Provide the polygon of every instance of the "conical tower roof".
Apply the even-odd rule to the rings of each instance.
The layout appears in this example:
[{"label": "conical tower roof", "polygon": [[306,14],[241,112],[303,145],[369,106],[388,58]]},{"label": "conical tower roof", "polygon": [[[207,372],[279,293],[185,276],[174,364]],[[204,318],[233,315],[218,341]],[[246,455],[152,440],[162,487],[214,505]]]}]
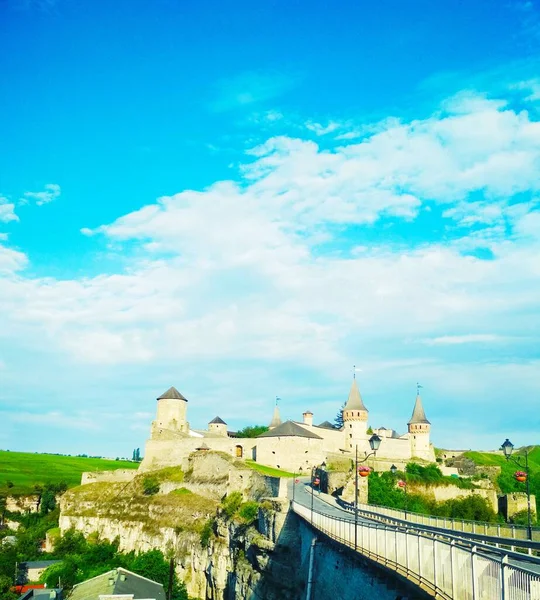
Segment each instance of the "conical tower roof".
[{"label": "conical tower roof", "polygon": [[422,423],[426,424],[430,424],[430,422],[426,417],[421,398],[419,394],[416,397],[415,404],[411,418],[408,424],[418,424]]},{"label": "conical tower roof", "polygon": [[269,425],[270,429],[274,428],[282,424],[282,422],[278,405],[276,404],[274,410],[272,419]]},{"label": "conical tower roof", "polygon": [[368,412],[368,410],[365,406],[361,397],[357,382],[355,377],[353,380],[349,394],[347,402],[343,410],[345,411],[352,410],[362,410]]},{"label": "conical tower roof", "polygon": [[187,402],[187,400],[175,387],[171,387],[165,392],[160,396],[156,399],[158,400],[165,399],[175,399],[182,400]]}]

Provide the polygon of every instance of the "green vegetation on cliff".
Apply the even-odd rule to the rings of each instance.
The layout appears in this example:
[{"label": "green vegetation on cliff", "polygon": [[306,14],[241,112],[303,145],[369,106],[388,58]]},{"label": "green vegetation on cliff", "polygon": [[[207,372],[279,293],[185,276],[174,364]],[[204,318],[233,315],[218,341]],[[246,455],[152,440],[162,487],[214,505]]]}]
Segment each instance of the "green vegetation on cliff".
[{"label": "green vegetation on cliff", "polygon": [[[184,481],[184,475],[179,468],[168,468],[160,470],[136,475],[134,479],[127,483],[117,483],[99,482],[78,487],[70,490],[65,494],[63,504],[63,515],[77,517],[99,517],[125,522],[140,522],[148,533],[157,533],[160,527],[166,527],[188,531],[200,532],[209,516],[214,514],[218,503],[210,499],[188,491],[185,487],[179,492],[180,483]],[[168,484],[178,486],[167,493],[162,493],[162,486]]]},{"label": "green vegetation on cliff", "polygon": [[96,471],[122,469],[137,469],[139,464],[132,462],[83,457],[78,457],[48,454],[39,454],[5,451],[0,451],[0,493],[12,495],[18,495],[33,494],[35,485],[52,483],[57,484],[64,482],[71,488],[80,484],[82,473],[88,471]]},{"label": "green vegetation on cliff", "polygon": [[[515,471],[525,470],[507,459],[501,454],[471,451],[465,453],[464,456],[480,466],[500,466],[501,472],[496,481],[502,493],[522,492],[526,492],[526,484],[517,481],[514,476]],[[528,458],[530,473],[530,490],[531,494],[536,496],[539,510],[540,508],[540,446],[532,446],[528,448],[529,452]],[[513,454],[514,458],[520,457],[521,464],[525,464],[521,449],[516,449]],[[526,516],[518,515],[512,520],[517,523],[525,524],[526,520]]]},{"label": "green vegetation on cliff", "polygon": [[472,521],[479,521],[496,522],[499,518],[486,500],[480,496],[472,496],[437,502],[420,494],[410,492],[406,493],[396,485],[399,479],[405,479],[409,485],[415,482],[427,484],[426,480],[422,481],[421,476],[414,473],[399,473],[394,475],[388,471],[383,473],[370,473],[369,477],[368,500],[369,504],[375,504],[412,512],[441,517],[449,517],[453,519],[466,519]]}]

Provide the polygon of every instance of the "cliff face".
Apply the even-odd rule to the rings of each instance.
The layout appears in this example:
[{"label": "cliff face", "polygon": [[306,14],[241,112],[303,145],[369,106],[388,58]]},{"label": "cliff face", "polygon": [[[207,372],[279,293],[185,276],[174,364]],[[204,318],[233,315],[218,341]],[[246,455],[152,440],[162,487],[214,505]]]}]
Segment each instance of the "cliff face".
[{"label": "cliff face", "polygon": [[[278,498],[265,500],[260,504],[257,519],[249,525],[245,519],[227,516],[216,499],[233,490],[233,485],[239,485],[246,500],[249,493],[246,482],[259,500],[262,491],[269,491],[263,477],[260,482],[255,474],[247,478],[243,471],[227,462],[229,476],[225,477],[225,467],[215,455],[206,459],[195,457],[186,475],[177,469],[140,474],[128,483],[92,483],[69,491],[62,497],[60,523],[62,532],[74,527],[86,536],[97,533],[101,538],[118,539],[122,551],[145,551],[156,548],[175,558],[177,574],[185,582],[190,596],[207,600],[263,599],[268,600],[297,600],[302,585],[297,579],[291,559],[295,552],[291,528],[296,527],[295,520],[288,518],[288,500]],[[150,496],[144,494],[144,481],[149,475],[159,481],[159,492]]]}]

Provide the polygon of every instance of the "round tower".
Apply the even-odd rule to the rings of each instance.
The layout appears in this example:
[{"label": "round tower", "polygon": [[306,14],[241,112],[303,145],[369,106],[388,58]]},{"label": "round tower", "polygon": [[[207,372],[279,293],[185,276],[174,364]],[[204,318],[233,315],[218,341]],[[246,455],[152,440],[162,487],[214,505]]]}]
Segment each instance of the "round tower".
[{"label": "round tower", "polygon": [[159,431],[166,430],[189,434],[189,424],[186,419],[187,407],[187,400],[176,388],[172,387],[163,394],[157,398],[157,415],[154,424]]},{"label": "round tower", "polygon": [[411,452],[411,458],[417,457],[427,460],[434,460],[434,453],[430,443],[430,431],[431,425],[425,414],[421,398],[419,392],[417,394],[413,411],[411,418],[408,423],[408,428]]},{"label": "round tower", "polygon": [[220,436],[227,437],[227,424],[217,415],[214,419],[209,422],[208,427],[209,432]]},{"label": "round tower", "polygon": [[353,450],[358,444],[363,450],[367,443],[367,431],[368,411],[364,404],[359,391],[356,378],[354,377],[346,405],[343,409],[343,416],[345,439],[345,449],[349,450]]}]

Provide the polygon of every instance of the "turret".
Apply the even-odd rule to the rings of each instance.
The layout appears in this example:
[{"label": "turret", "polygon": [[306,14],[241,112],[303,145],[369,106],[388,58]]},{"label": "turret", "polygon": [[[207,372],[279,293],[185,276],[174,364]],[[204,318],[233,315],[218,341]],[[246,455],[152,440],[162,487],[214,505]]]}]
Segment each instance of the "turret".
[{"label": "turret", "polygon": [[312,412],[308,410],[303,413],[303,422],[305,425],[312,426],[313,424],[313,414]]},{"label": "turret", "polygon": [[189,424],[186,420],[187,406],[187,400],[176,388],[171,387],[163,394],[157,398],[157,414],[154,426],[160,433],[164,430],[189,434]]},{"label": "turret", "polygon": [[278,399],[276,399],[276,403],[275,405],[272,419],[269,425],[269,430],[271,430],[276,427],[280,425],[281,425],[282,422],[278,405]]},{"label": "turret", "polygon": [[417,394],[413,411],[411,418],[408,423],[408,429],[411,448],[411,456],[425,459],[426,460],[434,460],[433,451],[430,444],[430,431],[431,425],[425,414],[420,393]]},{"label": "turret", "polygon": [[368,438],[366,431],[367,431],[368,411],[363,402],[357,383],[356,379],[354,376],[346,405],[343,409],[343,415],[345,439],[345,449],[352,450],[357,444],[364,447]]},{"label": "turret", "polygon": [[227,424],[217,415],[214,419],[209,422],[208,427],[209,432],[220,436],[227,437]]}]

